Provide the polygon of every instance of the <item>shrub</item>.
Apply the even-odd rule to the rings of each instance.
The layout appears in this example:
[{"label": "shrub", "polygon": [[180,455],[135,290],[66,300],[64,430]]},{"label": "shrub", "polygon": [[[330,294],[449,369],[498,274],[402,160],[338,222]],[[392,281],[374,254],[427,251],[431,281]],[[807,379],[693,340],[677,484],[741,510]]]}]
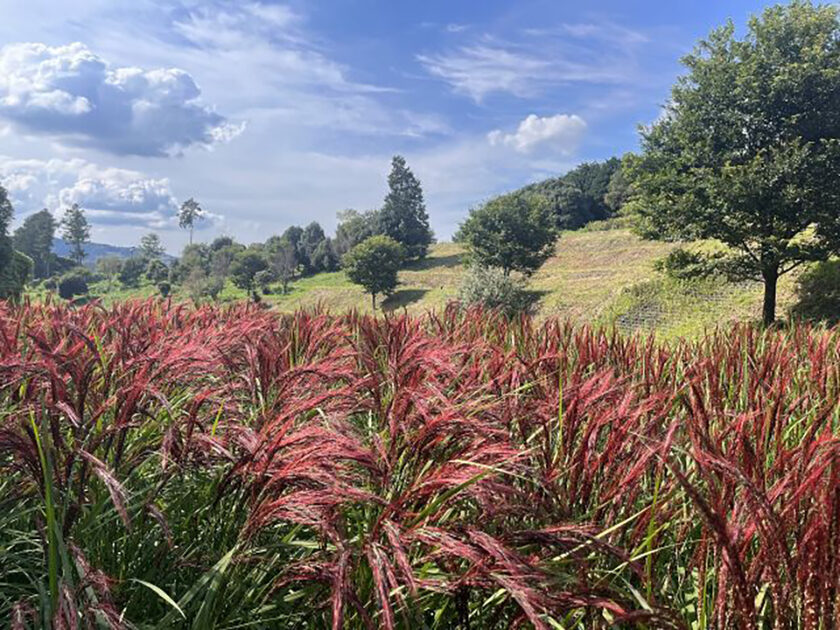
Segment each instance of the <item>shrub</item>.
[{"label": "shrub", "polygon": [[31,258],[19,251],[12,251],[10,262],[0,270],[0,299],[19,299],[28,280],[32,275],[34,264]]},{"label": "shrub", "polygon": [[663,258],[657,260],[654,264],[655,269],[662,272],[669,277],[676,280],[690,280],[700,278],[707,278],[721,272],[716,255],[709,256],[683,248],[676,248]]},{"label": "shrub", "polygon": [[82,271],[72,271],[62,275],[58,283],[58,290],[60,297],[67,300],[71,300],[78,295],[85,295],[88,291],[87,274]]},{"label": "shrub", "polygon": [[791,315],[796,318],[811,321],[823,321],[833,325],[840,322],[840,260],[831,260],[813,265],[798,278],[795,291],[797,300],[791,310]]},{"label": "shrub", "polygon": [[459,290],[459,300],[465,307],[478,306],[485,308],[500,311],[509,316],[527,311],[533,302],[532,295],[526,290],[524,280],[504,273],[501,269],[476,266],[471,266],[468,271]]},{"label": "shrub", "polygon": [[121,283],[126,287],[132,288],[137,287],[146,269],[147,261],[140,257],[133,257],[124,261],[118,277]]}]

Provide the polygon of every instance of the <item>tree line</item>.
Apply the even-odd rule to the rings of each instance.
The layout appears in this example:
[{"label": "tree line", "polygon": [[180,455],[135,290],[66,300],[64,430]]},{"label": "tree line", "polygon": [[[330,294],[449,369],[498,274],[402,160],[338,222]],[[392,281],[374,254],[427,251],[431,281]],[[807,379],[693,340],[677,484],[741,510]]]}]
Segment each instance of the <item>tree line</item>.
[{"label": "tree line", "polygon": [[[281,234],[247,246],[228,236],[218,237],[208,244],[192,242],[194,229],[207,214],[199,202],[191,198],[182,204],[178,213],[178,225],[190,233],[189,242],[178,259],[168,266],[163,261],[164,250],[158,235],[150,232],[141,239],[134,256],[127,259],[111,256],[99,259],[93,271],[83,267],[90,238],[90,227],[83,208],[74,204],[58,222],[47,208],[28,216],[12,236],[7,235],[14,210],[5,190],[0,187],[0,262],[8,276],[11,260],[19,260],[20,270],[5,283],[4,298],[19,295],[27,279],[43,280],[47,288],[58,290],[62,297],[70,298],[86,294],[90,280],[104,280],[108,291],[117,285],[134,289],[144,280],[157,286],[164,297],[176,286],[195,299],[218,297],[228,280],[257,299],[277,286],[285,294],[294,278],[346,268],[349,277],[370,292],[374,303],[378,294],[389,294],[396,286],[397,271],[404,262],[425,257],[433,240],[421,184],[400,155],[393,158],[388,179],[388,191],[381,208],[364,212],[348,210],[339,213],[339,222],[335,235],[330,238],[318,222],[288,228]],[[53,253],[53,241],[58,229],[71,250],[69,259]]]},{"label": "tree line", "polygon": [[[803,265],[840,255],[840,19],[837,7],[796,0],[788,4],[772,6],[750,20],[742,37],[731,22],[715,30],[681,60],[686,70],[673,87],[670,100],[657,121],[641,130],[641,149],[622,158],[583,164],[566,174],[496,197],[471,210],[456,235],[474,269],[498,270],[497,281],[512,282],[512,273],[528,277],[553,253],[560,232],[619,215],[627,217],[642,237],[675,241],[714,240],[725,246],[722,251],[677,255],[668,264],[683,265],[680,273],[689,277],[714,270],[730,279],[758,279],[764,286],[762,318],[766,325],[775,322],[778,278]],[[330,239],[317,223],[288,229],[282,235],[246,247],[223,237],[208,245],[191,243],[168,272],[168,281],[196,287],[197,294],[213,294],[226,276],[248,292],[278,282],[285,291],[293,277],[342,268],[373,297],[394,291],[398,268],[407,260],[424,257],[432,238],[420,184],[401,156],[394,157],[388,181],[389,191],[380,210],[342,213],[336,234]],[[68,265],[48,249],[56,226],[49,212],[36,213],[10,238],[11,205],[4,190],[0,196],[0,292],[13,295],[20,278],[51,276]],[[60,224],[72,248],[71,263],[81,264],[89,231],[81,208],[73,206]],[[164,273],[148,254],[138,262],[124,262],[120,280],[128,282],[146,260],[142,272],[156,277]],[[179,213],[179,225],[191,231],[204,212],[196,201],[187,200]],[[474,286],[487,285],[486,276]]]}]

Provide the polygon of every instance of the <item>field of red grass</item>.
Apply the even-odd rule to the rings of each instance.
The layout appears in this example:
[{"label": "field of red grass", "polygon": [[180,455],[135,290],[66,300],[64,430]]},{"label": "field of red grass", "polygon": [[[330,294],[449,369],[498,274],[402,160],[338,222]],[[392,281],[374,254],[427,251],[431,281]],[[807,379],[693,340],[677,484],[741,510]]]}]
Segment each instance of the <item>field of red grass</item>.
[{"label": "field of red grass", "polygon": [[16,628],[578,628],[831,628],[840,626],[840,407],[840,333],[804,328],[768,331],[736,326],[695,341],[666,344],[549,321],[512,320],[477,311],[384,318],[305,311],[283,316],[248,305],[196,308],[159,302],[130,302],[112,306],[0,305],[0,617]]}]

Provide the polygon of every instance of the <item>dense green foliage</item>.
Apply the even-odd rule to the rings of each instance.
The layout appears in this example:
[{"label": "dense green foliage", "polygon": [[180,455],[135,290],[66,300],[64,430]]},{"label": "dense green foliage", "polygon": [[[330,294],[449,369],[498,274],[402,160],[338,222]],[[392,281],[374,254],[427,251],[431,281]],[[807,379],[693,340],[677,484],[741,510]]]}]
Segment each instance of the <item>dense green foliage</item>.
[{"label": "dense green foliage", "polygon": [[477,265],[472,265],[463,279],[458,296],[459,303],[468,308],[475,307],[501,312],[507,316],[514,316],[526,311],[533,301],[531,294],[527,291],[525,281],[504,273],[501,269],[484,267]]},{"label": "dense green foliage", "polygon": [[528,196],[538,196],[545,199],[559,229],[577,229],[591,222],[608,218],[622,206],[624,199],[620,180],[614,183],[612,196],[607,200],[612,179],[620,170],[621,161],[617,158],[612,158],[604,162],[593,162],[583,163],[563,176],[528,185],[513,194]]},{"label": "dense green foliage", "polygon": [[118,275],[120,282],[127,287],[137,287],[146,271],[148,264],[147,259],[136,256],[123,261]]},{"label": "dense green foliage", "polygon": [[88,283],[88,275],[86,271],[77,269],[66,273],[59,278],[57,288],[60,297],[66,300],[71,300],[77,296],[87,294],[89,290]]},{"label": "dense green foliage", "polygon": [[816,322],[825,322],[832,325],[840,324],[840,260],[833,259],[815,264],[805,271],[797,279],[796,292],[797,302],[790,312],[794,318]]},{"label": "dense green foliage", "polygon": [[36,279],[48,277],[51,273],[51,264],[55,256],[52,252],[53,241],[57,224],[51,212],[47,208],[26,217],[23,223],[14,233],[13,244],[15,248],[30,257],[34,264],[33,274]]},{"label": "dense green foliage", "polygon": [[22,294],[26,284],[31,278],[33,274],[34,264],[31,258],[19,251],[14,250],[11,255],[11,259],[4,265],[0,269],[0,299],[18,299]]},{"label": "dense green foliage", "polygon": [[777,278],[806,261],[823,259],[840,250],[840,189],[826,184],[840,178],[840,26],[836,6],[797,2],[767,9],[761,16],[751,19],[744,39],[737,38],[732,23],[716,30],[682,61],[689,71],[675,85],[665,115],[642,134],[642,153],[626,160],[638,197],[634,203],[644,234],[662,238],[716,238],[732,248],[736,264],[747,276],[763,280],[765,288],[763,319],[768,324],[775,320]]},{"label": "dense green foliage", "polygon": [[389,191],[382,207],[378,214],[378,232],[390,237],[402,245],[408,258],[423,258],[433,240],[420,182],[414,175],[402,156],[397,155],[393,158],[388,180]]},{"label": "dense green foliage", "polygon": [[351,281],[362,286],[371,296],[373,308],[376,308],[376,294],[390,295],[398,285],[397,274],[404,259],[404,249],[400,243],[385,235],[377,235],[368,238],[350,250],[342,259],[342,266]]},{"label": "dense green foliage", "polygon": [[254,280],[257,273],[267,269],[268,264],[262,251],[254,248],[248,248],[237,254],[230,268],[231,278],[235,285],[249,292],[253,290],[254,286]]},{"label": "dense green foliage", "polygon": [[147,263],[145,271],[145,276],[152,284],[157,284],[168,279],[169,275],[169,268],[160,259],[153,259]]},{"label": "dense green foliage", "polygon": [[675,248],[665,257],[655,262],[654,268],[663,272],[669,277],[676,280],[689,280],[701,278],[706,278],[720,274],[724,271],[721,258],[681,248]]},{"label": "dense green foliage", "polygon": [[456,239],[468,248],[470,261],[480,266],[500,268],[506,276],[513,270],[529,275],[541,266],[554,252],[557,235],[550,206],[543,197],[535,194],[527,195],[516,193],[497,197],[470,211],[468,218],[459,228]]}]

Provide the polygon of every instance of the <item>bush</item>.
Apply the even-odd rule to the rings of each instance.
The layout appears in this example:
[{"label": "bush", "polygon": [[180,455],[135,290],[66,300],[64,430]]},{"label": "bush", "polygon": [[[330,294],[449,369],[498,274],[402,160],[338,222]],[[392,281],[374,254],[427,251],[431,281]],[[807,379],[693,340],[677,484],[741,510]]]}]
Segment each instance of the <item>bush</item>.
[{"label": "bush", "polygon": [[464,307],[477,306],[500,311],[509,316],[528,311],[533,301],[533,296],[525,289],[525,282],[521,279],[507,275],[500,269],[476,266],[472,266],[469,270],[461,285],[459,293],[459,300]]},{"label": "bush", "polygon": [[169,296],[171,292],[171,284],[167,281],[161,281],[157,286],[159,292],[161,297],[165,298]]},{"label": "bush", "polygon": [[720,255],[707,255],[681,248],[676,248],[663,258],[658,260],[654,264],[654,268],[669,277],[676,280],[689,280],[717,275],[723,271],[720,266]]},{"label": "bush", "polygon": [[121,283],[128,288],[133,288],[138,286],[142,277],[145,272],[147,264],[145,259],[138,257],[133,257],[124,261],[118,277]]},{"label": "bush", "polygon": [[34,265],[31,258],[19,251],[13,251],[9,263],[0,270],[0,299],[19,299],[28,280],[32,275]]},{"label": "bush", "polygon": [[71,300],[77,295],[83,295],[89,291],[86,276],[84,273],[77,271],[71,271],[61,277],[58,283],[58,290],[60,297],[67,300]]},{"label": "bush", "polygon": [[815,322],[822,321],[832,324],[840,323],[840,260],[830,260],[815,264],[801,275],[797,281],[796,292],[797,301],[791,309],[791,315],[796,318]]}]

